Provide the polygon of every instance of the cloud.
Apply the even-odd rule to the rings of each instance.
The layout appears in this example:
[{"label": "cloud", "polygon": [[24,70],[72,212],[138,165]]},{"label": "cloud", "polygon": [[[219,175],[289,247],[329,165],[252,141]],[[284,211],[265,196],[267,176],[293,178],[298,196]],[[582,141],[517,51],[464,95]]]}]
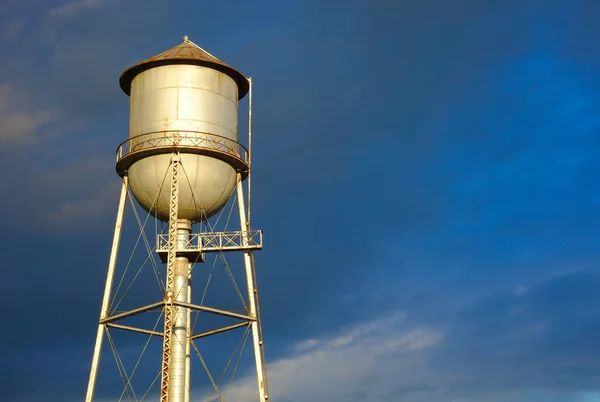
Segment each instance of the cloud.
[{"label": "cloud", "polygon": [[[47,230],[58,231],[62,233],[84,232],[91,233],[105,229],[108,222],[114,219],[121,183],[114,171],[112,158],[94,157],[81,155],[81,158],[38,172],[33,182],[34,193],[28,195],[28,203],[39,206],[32,208],[36,214],[38,230]],[[40,193],[46,194],[43,205],[39,205],[38,197]],[[85,226],[80,224],[86,222]]]},{"label": "cloud", "polygon": [[29,144],[37,142],[44,138],[42,129],[49,124],[58,122],[60,118],[60,112],[52,109],[46,110],[30,110],[25,106],[29,100],[25,91],[13,83],[9,82],[0,84],[0,120],[2,124],[0,127],[0,148],[4,148],[15,145]]},{"label": "cloud", "polygon": [[600,298],[596,289],[600,284],[600,275],[592,272],[577,272],[553,277],[540,283],[530,285],[527,292],[517,294],[513,291],[502,292],[484,297],[465,307],[449,322],[444,343],[432,357],[432,367],[438,370],[452,370],[467,380],[463,387],[488,392],[497,392],[508,389],[540,389],[564,391],[578,389],[594,389],[598,383],[598,349],[599,343],[594,335],[599,331]]},{"label": "cloud", "polygon": [[[410,328],[404,318],[404,313],[398,312],[391,315],[360,323],[327,337],[304,339],[292,346],[293,354],[268,363],[268,370],[271,399],[282,401],[324,400],[331,401],[375,401],[388,400],[398,395],[404,395],[406,401],[416,401],[427,400],[415,395],[421,393],[433,395],[439,386],[427,367],[427,357],[431,350],[439,345],[444,336],[441,332],[428,328]],[[249,370],[248,374],[229,391],[227,399],[243,402],[256,400],[256,381],[253,370]],[[207,400],[205,396],[197,400]]]},{"label": "cloud", "polygon": [[98,9],[103,6],[110,3],[114,3],[120,0],[79,0],[66,3],[61,6],[50,9],[48,13],[49,15],[67,18],[72,17],[80,12],[91,9]]},{"label": "cloud", "polygon": [[[121,184],[118,180],[114,180],[89,195],[85,193],[75,200],[66,200],[61,203],[56,210],[47,212],[46,219],[48,226],[57,229],[63,228],[59,232],[66,232],[71,233],[83,231],[96,231],[106,223],[108,217],[114,215],[117,206],[117,202],[119,191]],[[84,226],[81,222],[87,222]]]},{"label": "cloud", "polygon": [[13,42],[19,39],[23,33],[26,26],[25,20],[19,18],[17,19],[12,19],[0,25],[0,45]]},{"label": "cloud", "polygon": [[[517,294],[509,291],[484,298],[465,308],[443,330],[426,325],[414,326],[410,314],[401,311],[347,328],[329,336],[299,340],[291,348],[291,354],[267,363],[272,399],[286,402],[320,399],[334,401],[372,401],[401,400],[407,402],[436,401],[471,402],[512,400],[525,402],[540,400],[561,402],[580,401],[586,394],[580,391],[586,389],[592,394],[597,383],[596,342],[592,334],[597,333],[598,298],[596,290],[600,278],[597,274],[576,273],[553,278],[541,283],[529,285],[529,292]],[[252,370],[228,394],[229,398],[241,401],[255,400],[256,384]]]}]

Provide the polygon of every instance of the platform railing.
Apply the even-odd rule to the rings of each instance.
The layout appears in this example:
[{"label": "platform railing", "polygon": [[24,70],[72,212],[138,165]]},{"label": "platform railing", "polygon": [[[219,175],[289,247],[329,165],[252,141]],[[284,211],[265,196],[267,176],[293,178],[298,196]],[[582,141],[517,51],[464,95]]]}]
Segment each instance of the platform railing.
[{"label": "platform railing", "polygon": [[[208,252],[231,251],[257,249],[262,249],[262,230],[251,230],[249,231],[215,232],[211,232],[192,234],[185,240],[178,239],[177,251],[195,251]],[[168,251],[168,234],[158,234],[157,241],[156,251],[160,253]],[[247,244],[244,246],[244,237],[247,236]]]},{"label": "platform railing", "polygon": [[226,137],[215,134],[195,131],[177,130],[166,130],[142,134],[128,139],[119,145],[116,152],[116,159],[118,161],[127,156],[136,152],[145,151],[161,148],[176,148],[180,147],[197,148],[221,152],[242,160],[248,162],[248,152],[246,148],[236,141]]}]

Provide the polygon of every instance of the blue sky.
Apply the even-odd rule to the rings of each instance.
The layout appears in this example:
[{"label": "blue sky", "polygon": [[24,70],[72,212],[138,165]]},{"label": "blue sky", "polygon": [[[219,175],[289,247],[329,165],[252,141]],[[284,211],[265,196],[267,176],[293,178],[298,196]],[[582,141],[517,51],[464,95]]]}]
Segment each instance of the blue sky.
[{"label": "blue sky", "polygon": [[[118,87],[118,77],[125,68],[180,43],[183,35],[253,78],[253,226],[265,230],[265,250],[256,255],[272,398],[282,402],[312,400],[435,402],[588,402],[600,400],[600,254],[599,211],[600,87],[599,3],[594,1],[435,1],[421,0],[222,2],[114,0],[4,1],[0,20],[0,175],[3,265],[2,318],[6,329],[1,348],[0,387],[8,401],[80,401],[84,395],[118,197],[119,180],[114,171],[114,148],[127,137],[128,99]],[[255,394],[251,372],[245,370],[229,398],[249,402]],[[107,381],[99,383],[101,395],[111,386]]]}]

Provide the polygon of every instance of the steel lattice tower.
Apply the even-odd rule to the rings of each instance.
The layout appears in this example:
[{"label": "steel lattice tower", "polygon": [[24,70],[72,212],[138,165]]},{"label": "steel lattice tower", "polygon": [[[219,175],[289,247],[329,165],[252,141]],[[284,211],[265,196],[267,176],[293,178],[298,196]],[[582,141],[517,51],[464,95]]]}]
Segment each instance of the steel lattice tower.
[{"label": "steel lattice tower", "polygon": [[[250,173],[251,153],[238,142],[238,101],[249,94],[248,150],[251,150],[251,125],[252,81],[184,37],[183,43],[127,69],[120,77],[120,87],[130,98],[129,138],[117,148],[116,171],[122,179],[122,187],[86,398],[86,402],[93,400],[103,341],[110,328],[162,337],[162,357],[159,394],[161,402],[188,402],[190,398],[190,345],[194,346],[194,340],[244,327],[251,333],[256,370],[259,402],[269,400],[256,282],[253,251],[262,248],[262,231],[250,229]],[[169,224],[167,233],[157,233],[154,252],[166,266],[164,292],[157,302],[118,313],[110,307],[123,221],[128,197],[159,221]],[[204,261],[206,253],[242,252],[248,297],[244,315],[238,312],[193,303],[191,296],[192,263]],[[239,231],[212,231],[208,219],[221,211],[230,199],[237,201],[239,216]],[[189,315],[196,311],[237,319],[238,323],[194,334]],[[119,323],[120,320],[157,310],[162,311],[163,325],[162,332]],[[224,398],[210,377],[219,398]],[[125,391],[132,378],[126,375]],[[193,234],[194,224],[201,229]],[[244,181],[248,192],[244,194]]]}]

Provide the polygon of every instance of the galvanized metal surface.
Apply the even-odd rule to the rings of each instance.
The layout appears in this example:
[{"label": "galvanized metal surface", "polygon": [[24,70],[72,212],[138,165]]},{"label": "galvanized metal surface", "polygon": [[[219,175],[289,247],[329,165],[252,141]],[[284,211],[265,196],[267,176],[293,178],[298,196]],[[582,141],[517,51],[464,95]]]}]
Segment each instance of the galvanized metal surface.
[{"label": "galvanized metal surface", "polygon": [[243,322],[239,323],[223,327],[207,331],[197,334],[191,336],[192,341],[193,340],[213,335],[220,333],[229,331],[247,326],[249,324],[246,322]]},{"label": "galvanized metal surface", "polygon": [[[212,157],[181,153],[182,174],[180,191],[181,199],[179,205],[178,216],[196,222],[208,219],[220,211],[228,200],[235,186],[235,170],[229,165]],[[171,178],[171,173],[168,169],[169,154],[164,154],[147,158],[134,164],[129,170],[128,174],[130,178],[132,192],[138,203],[148,212],[162,221],[168,221],[168,209],[169,195],[168,184]],[[158,195],[157,203],[154,202]]]},{"label": "galvanized metal surface", "polygon": [[119,145],[116,152],[117,166],[117,172],[123,176],[134,162],[145,157],[162,153],[172,153],[174,148],[181,151],[214,157],[228,163],[244,175],[248,170],[248,152],[243,145],[229,138],[214,134],[191,131],[184,131],[165,130],[143,134],[130,138]]},{"label": "galvanized metal surface", "polygon": [[248,112],[248,153],[247,162],[248,166],[247,183],[248,192],[247,219],[248,227],[250,227],[251,219],[251,170],[250,168],[252,160],[252,101],[252,79],[248,77],[249,89]]},{"label": "galvanized metal surface", "polygon": [[157,331],[149,330],[125,325],[112,323],[109,323],[105,326],[112,328],[120,329],[149,335],[162,337],[164,333]]},{"label": "galvanized metal surface", "polygon": [[[186,241],[181,243],[177,250],[177,255],[186,255],[186,253],[201,252],[220,252],[241,251],[253,249],[262,249],[262,230],[251,230],[249,231],[215,232],[206,232],[191,234]],[[160,256],[168,251],[168,234],[157,234],[157,240],[156,251]]]},{"label": "galvanized metal surface", "polygon": [[[177,301],[173,301],[168,303],[168,304],[177,307],[181,307],[191,311],[199,311],[242,320],[247,323],[255,321],[254,317],[227,310],[196,304],[189,302]],[[101,321],[101,323],[111,327],[125,329],[134,328],[139,329],[136,327],[129,327],[114,323],[117,321],[134,316],[155,310],[159,308],[164,308],[167,304],[165,300],[161,300],[161,301],[143,306],[121,313],[108,316]],[[153,331],[149,330],[144,333],[156,335],[165,335],[161,332]],[[234,328],[226,327],[218,328],[219,332],[223,329],[229,330]],[[200,337],[196,334],[192,336],[195,338]],[[204,332],[202,336],[207,336]]]},{"label": "galvanized metal surface", "polygon": [[130,101],[130,120],[129,137],[156,131],[169,130],[195,131],[212,133],[236,140],[238,119],[237,85],[229,76],[207,67],[187,65],[169,65],[153,68],[142,73],[133,80]]},{"label": "galvanized metal surface", "polygon": [[[266,372],[263,363],[264,359],[262,346],[263,342],[259,331],[259,327],[257,305],[257,290],[254,278],[253,266],[251,258],[251,250],[244,251],[244,261],[248,291],[248,302],[250,310],[250,315],[255,319],[251,324],[251,328],[258,386],[259,402],[265,402],[269,397],[266,391]],[[240,222],[240,226],[247,229],[242,236],[242,245],[248,247],[248,239],[247,234],[249,229],[246,215],[241,176],[238,174],[237,189],[237,197]]]},{"label": "galvanized metal surface", "polygon": [[[86,401],[92,401],[103,330],[107,327],[143,333],[152,336],[163,336],[163,361],[161,371],[160,402],[190,402],[190,341],[250,325],[252,335],[260,402],[269,400],[252,249],[262,249],[262,231],[250,231],[250,183],[248,183],[248,202],[246,211],[242,182],[249,175],[251,156],[238,141],[238,101],[249,91],[251,82],[240,73],[186,39],[184,43],[132,67],[124,72],[120,80],[121,87],[131,98],[129,138],[117,150],[117,169],[124,178],[139,204],[158,219],[169,222],[169,234],[158,238],[157,251],[166,256],[167,270],[166,295],[163,301],[108,317],[108,310],[100,316],[99,330]],[[205,251],[243,251],[249,301],[248,315],[222,309],[192,304],[190,266],[185,250],[199,255]],[[190,235],[191,223],[205,220],[219,211],[230,198],[236,186],[241,229],[235,232],[205,233]],[[243,322],[193,335],[190,330],[190,313],[193,309],[238,319]],[[118,320],[147,312],[161,307],[165,310],[163,332],[116,324]],[[248,119],[250,148],[252,118],[250,101]],[[107,278],[106,298],[111,296]],[[158,194],[158,206],[151,207]],[[113,250],[116,260],[116,249],[113,241]],[[119,240],[115,232],[117,247]]]},{"label": "galvanized metal surface", "polygon": [[[168,400],[174,402],[183,402],[186,398],[186,394],[189,389],[186,385],[187,371],[186,369],[187,363],[186,353],[188,338],[187,318],[188,308],[179,306],[174,306],[174,323],[171,341],[171,352],[169,374],[169,395]],[[175,264],[174,300],[183,302],[187,302],[189,266],[187,259],[178,257]]]},{"label": "galvanized metal surface", "polygon": [[175,306],[178,306],[188,308],[195,311],[201,311],[219,315],[238,319],[246,321],[255,321],[255,317],[248,315],[240,314],[232,311],[221,309],[200,305],[178,301],[174,301],[171,303]]},{"label": "galvanized metal surface", "polygon": [[104,317],[105,318],[100,319],[100,324],[107,324],[133,316],[160,308],[164,307],[164,301],[161,301],[130,310],[116,314]]},{"label": "galvanized metal surface", "polygon": [[226,203],[234,189],[237,171],[245,169],[239,154],[242,150],[237,142],[238,111],[236,82],[227,75],[207,67],[188,65],[167,65],[153,68],[137,75],[131,85],[129,145],[131,150],[141,147],[141,152],[153,151],[146,157],[135,160],[127,170],[132,191],[140,205],[165,222],[168,218],[169,198],[168,185],[160,195],[155,210],[151,209],[156,195],[162,187],[169,169],[170,159],[168,154],[151,155],[154,153],[173,151],[174,143],[180,146],[182,178],[178,216],[195,222],[207,219],[219,211]]},{"label": "galvanized metal surface", "polygon": [[[179,402],[189,400],[189,387],[187,383],[188,373],[188,357],[189,314],[190,310],[186,307],[174,306],[175,317],[172,338],[169,378],[169,401]],[[174,275],[175,275],[174,286],[174,301],[185,302],[189,302],[189,298],[188,294],[189,288],[190,266],[187,258],[176,257]],[[177,224],[177,250],[189,241],[189,235],[192,225],[190,220],[178,219]]]},{"label": "galvanized metal surface", "polygon": [[[190,402],[191,384],[191,334],[192,327],[191,314],[191,309],[188,308],[186,318],[187,321],[186,326],[188,331],[188,335],[186,341],[186,351],[185,349],[186,357],[185,364],[186,376],[185,381],[186,387],[186,391],[185,395],[184,402]],[[187,302],[190,303],[192,302],[192,285],[191,281],[192,277],[192,264],[188,264],[188,270],[189,274],[188,281]],[[191,226],[190,229],[191,232]]]},{"label": "galvanized metal surface", "polygon": [[166,402],[169,400],[170,384],[171,353],[174,318],[174,307],[172,303],[174,299],[176,251],[178,237],[177,232],[179,193],[179,165],[180,161],[178,153],[174,153],[170,159],[170,166],[171,174],[169,198],[169,225],[168,229],[169,237],[169,241],[167,265],[167,273],[165,293],[164,328],[160,396],[160,402]]},{"label": "galvanized metal surface", "polygon": [[[107,317],[109,310],[109,305],[115,269],[118,253],[124,215],[126,204],[126,200],[128,185],[128,177],[124,176],[122,181],[122,185],[117,214],[107,274],[103,299],[101,307],[100,321]],[[91,402],[93,399],[99,363],[102,347],[103,337],[105,328],[103,324],[99,323],[97,330],[89,380],[86,395],[86,402]]]}]

